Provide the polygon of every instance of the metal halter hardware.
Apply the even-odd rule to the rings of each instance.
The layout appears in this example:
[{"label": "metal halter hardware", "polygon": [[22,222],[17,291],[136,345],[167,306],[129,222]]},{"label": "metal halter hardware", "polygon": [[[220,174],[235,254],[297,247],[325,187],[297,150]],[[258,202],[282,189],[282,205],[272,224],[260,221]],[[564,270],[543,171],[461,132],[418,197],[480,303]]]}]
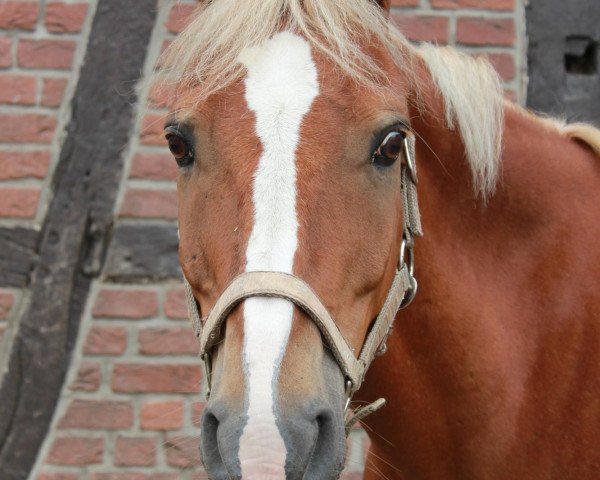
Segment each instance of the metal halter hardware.
[{"label": "metal halter hardware", "polygon": [[[324,305],[315,292],[301,279],[293,275],[281,272],[246,272],[237,276],[221,294],[209,314],[202,319],[190,285],[184,278],[186,297],[191,322],[200,345],[200,357],[204,362],[208,387],[207,398],[210,394],[212,370],[211,351],[220,338],[222,326],[233,309],[245,299],[253,297],[273,297],[286,299],[302,309],[316,325],[345,377],[345,387],[347,398],[345,409],[346,415],[352,397],[361,385],[366,371],[375,357],[384,354],[387,348],[386,343],[392,331],[393,323],[397,312],[411,303],[417,291],[417,284],[414,274],[414,237],[422,235],[416,191],[417,178],[414,137],[411,133],[405,138],[403,148],[405,160],[401,167],[401,186],[404,214],[403,229],[397,271],[382,308],[368,333],[358,358],[356,357]],[[356,409],[352,418],[346,418],[346,432],[361,419],[385,405],[385,399],[380,399],[372,404]]]}]

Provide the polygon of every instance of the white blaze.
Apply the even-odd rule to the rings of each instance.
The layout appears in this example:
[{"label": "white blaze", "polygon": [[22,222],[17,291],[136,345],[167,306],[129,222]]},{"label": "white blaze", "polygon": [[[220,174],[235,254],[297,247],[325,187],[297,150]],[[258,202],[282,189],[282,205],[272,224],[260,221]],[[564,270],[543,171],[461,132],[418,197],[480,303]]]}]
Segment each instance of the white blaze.
[{"label": "white blaze", "polygon": [[[246,66],[245,95],[248,106],[256,115],[256,131],[263,148],[255,175],[253,187],[254,224],[246,251],[246,271],[277,271],[291,273],[297,245],[298,223],[296,209],[296,156],[301,124],[319,90],[317,73],[308,42],[301,37],[289,32],[280,32],[259,47],[249,48],[242,52],[239,60]],[[293,306],[287,300],[270,298],[250,298],[244,302],[244,347],[243,354],[248,400],[248,420],[241,435],[239,453],[243,480],[285,480],[286,447],[276,424],[274,408],[276,377],[288,340],[292,322]]]}]

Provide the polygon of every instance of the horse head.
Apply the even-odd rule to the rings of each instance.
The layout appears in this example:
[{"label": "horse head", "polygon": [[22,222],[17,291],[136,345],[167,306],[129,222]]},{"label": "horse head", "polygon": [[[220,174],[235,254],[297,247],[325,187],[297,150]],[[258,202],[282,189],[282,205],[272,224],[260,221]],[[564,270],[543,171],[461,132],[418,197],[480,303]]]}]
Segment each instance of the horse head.
[{"label": "horse head", "polygon": [[[207,339],[203,348],[206,360],[210,359],[210,396],[202,423],[202,456],[212,478],[336,478],[343,466],[345,447],[345,410],[350,396],[362,380],[361,364],[356,360],[387,299],[391,301],[385,326],[379,326],[367,356],[380,348],[406,291],[413,287],[404,268],[404,288],[389,294],[398,272],[406,220],[403,213],[402,168],[410,163],[414,139],[410,126],[411,78],[372,33],[359,45],[345,32],[347,45],[332,43],[334,31],[316,30],[301,22],[326,22],[320,14],[362,15],[373,23],[364,29],[385,28],[388,3],[361,2],[354,10],[335,7],[310,13],[319,2],[291,2],[288,10],[278,16],[260,42],[243,43],[220,32],[226,48],[237,53],[233,63],[222,65],[224,85],[209,76],[203,81],[179,81],[177,100],[164,130],[180,171],[178,182],[181,265],[198,315],[198,330],[204,326]],[[233,12],[226,2],[204,5],[198,17],[183,38]],[[245,295],[244,290],[256,288],[246,277],[231,286],[236,277],[255,272],[286,274],[299,281],[297,287],[282,285],[267,275],[265,288]],[[207,333],[201,317],[214,311],[226,290],[243,290],[224,306]],[[361,75],[379,86],[375,90],[359,80]],[[308,292],[299,302],[292,299],[300,289]],[[347,59],[353,76],[343,72]],[[336,322],[323,326],[321,316]],[[208,59],[206,68],[218,69]],[[349,50],[360,46],[359,56]],[[253,33],[245,27],[240,35]]]}]

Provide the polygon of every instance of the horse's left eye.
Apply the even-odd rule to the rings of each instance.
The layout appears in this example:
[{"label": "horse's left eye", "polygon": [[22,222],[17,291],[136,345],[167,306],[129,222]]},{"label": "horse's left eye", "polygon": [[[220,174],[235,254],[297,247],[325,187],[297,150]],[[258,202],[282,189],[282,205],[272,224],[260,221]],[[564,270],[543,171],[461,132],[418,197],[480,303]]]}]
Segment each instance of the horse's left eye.
[{"label": "horse's left eye", "polygon": [[386,167],[393,165],[399,158],[402,152],[403,143],[406,135],[400,131],[393,131],[388,134],[380,145],[375,151],[373,155],[372,162],[376,165]]}]

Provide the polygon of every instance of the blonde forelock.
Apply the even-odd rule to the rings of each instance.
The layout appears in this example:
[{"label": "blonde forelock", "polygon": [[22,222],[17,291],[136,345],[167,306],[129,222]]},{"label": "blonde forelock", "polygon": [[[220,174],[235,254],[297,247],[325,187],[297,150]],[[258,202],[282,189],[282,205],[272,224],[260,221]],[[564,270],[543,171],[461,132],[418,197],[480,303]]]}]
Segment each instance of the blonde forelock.
[{"label": "blonde forelock", "polygon": [[202,2],[188,27],[176,38],[164,54],[161,62],[163,83],[172,84],[183,90],[200,85],[198,102],[239,79],[245,72],[239,57],[244,49],[261,44],[282,29],[289,29],[305,37],[315,50],[329,58],[343,74],[374,89],[386,83],[386,77],[367,50],[375,44],[386,50],[419,96],[417,74],[413,62],[420,57],[426,64],[445,102],[448,128],[456,128],[463,140],[467,160],[472,170],[475,190],[485,196],[493,191],[497,176],[503,130],[502,89],[497,75],[486,61],[473,59],[452,49],[427,45],[417,48],[410,44],[373,0],[214,0]]}]

